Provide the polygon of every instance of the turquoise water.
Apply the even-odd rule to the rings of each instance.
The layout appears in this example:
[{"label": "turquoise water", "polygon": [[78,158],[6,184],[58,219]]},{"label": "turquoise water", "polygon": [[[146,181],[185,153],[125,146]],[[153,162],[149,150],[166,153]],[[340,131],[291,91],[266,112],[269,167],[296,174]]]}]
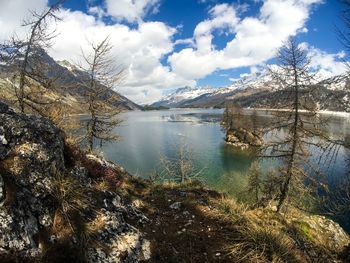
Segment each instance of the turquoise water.
[{"label": "turquoise water", "polygon": [[[238,150],[224,143],[224,133],[220,126],[222,110],[218,109],[176,109],[163,111],[129,112],[123,113],[121,117],[125,122],[114,131],[121,137],[120,141],[103,145],[104,156],[108,159],[118,163],[124,167],[132,174],[146,178],[154,169],[159,168],[161,156],[173,156],[176,149],[175,145],[185,142],[190,150],[197,170],[202,170],[201,176],[206,184],[218,190],[234,194],[242,190],[245,184],[245,175],[253,159],[252,154]],[[331,180],[338,178],[345,174],[345,166],[348,153],[344,149],[340,149],[336,161],[330,165],[324,162],[317,164]],[[324,120],[329,124],[329,132],[335,137],[341,139],[350,135],[350,123],[348,118],[324,116]],[[268,112],[260,111],[259,116],[260,123],[267,121],[271,116]],[[249,111],[245,111],[248,116]]]},{"label": "turquoise water", "polygon": [[[103,145],[102,151],[106,159],[113,161],[123,166],[131,174],[145,178],[155,169],[159,169],[161,156],[171,157],[177,151],[175,145],[186,142],[197,170],[202,170],[201,177],[204,182],[212,188],[236,196],[243,191],[246,184],[246,174],[254,158],[253,154],[238,150],[231,146],[224,143],[224,133],[219,125],[223,111],[219,109],[175,109],[166,111],[128,112],[124,113],[120,116],[124,121],[122,125],[113,131],[121,137],[120,141]],[[323,176],[331,185],[331,191],[337,191],[340,180],[348,173],[350,156],[349,152],[341,147],[334,162],[319,160],[317,152],[312,148],[314,165],[322,171]],[[322,120],[328,124],[328,132],[336,139],[350,138],[350,122],[349,118],[338,116],[323,115]],[[350,234],[350,226],[349,215],[335,218]],[[272,115],[267,111],[259,111],[259,121],[262,125],[272,119]],[[263,168],[268,169],[275,166],[277,162],[264,161]],[[252,112],[246,111],[247,116]]]},{"label": "turquoise water", "polygon": [[236,150],[232,147],[227,146],[224,142],[224,134],[219,124],[222,112],[222,110],[171,110],[167,111],[129,112],[123,115],[124,123],[114,131],[122,137],[119,142],[108,144],[103,147],[103,151],[107,159],[117,162],[127,169],[132,174],[146,178],[155,169],[159,168],[160,164],[160,158],[163,156],[173,156],[177,150],[177,144],[186,143],[197,170],[201,170],[201,176],[206,183],[212,187],[232,191],[231,186],[226,188],[228,174],[245,172],[249,167],[252,159],[248,154]]}]

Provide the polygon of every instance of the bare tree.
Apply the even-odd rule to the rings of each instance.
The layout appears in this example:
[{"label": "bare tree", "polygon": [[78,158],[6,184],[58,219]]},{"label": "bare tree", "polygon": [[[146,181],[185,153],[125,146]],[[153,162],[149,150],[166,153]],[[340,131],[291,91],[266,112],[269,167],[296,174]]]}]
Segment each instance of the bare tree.
[{"label": "bare tree", "polygon": [[[347,173],[343,178],[337,178],[336,191],[331,190],[328,194],[327,199],[323,204],[325,211],[329,214],[341,218],[346,222],[347,226],[349,226],[348,219],[350,212],[350,157],[348,157],[348,161],[346,169]],[[350,51],[350,0],[340,0],[344,8],[340,16],[343,26],[342,28],[339,27],[336,29],[339,40],[343,46],[347,51]],[[332,147],[332,156],[334,156],[334,160],[339,157],[338,154],[339,150],[343,147],[347,150],[349,155],[350,145],[350,140],[349,136],[345,136],[344,138],[336,140],[329,138],[329,142],[331,143]],[[348,61],[343,61],[349,70],[345,76],[340,76],[335,79],[336,82],[343,82],[345,77],[347,79],[347,83],[345,91],[348,92],[342,97],[336,97],[340,103],[344,104],[346,110],[350,109],[350,103],[348,99],[344,99],[344,97],[349,98],[350,94],[349,76],[350,70],[350,66]],[[324,85],[330,85],[333,83],[324,83]]]},{"label": "bare tree", "polygon": [[260,132],[258,132],[257,123],[257,117],[254,113],[250,116],[245,116],[242,108],[239,104],[232,102],[228,102],[226,105],[221,125],[226,132],[226,136],[225,141],[233,145],[242,149],[251,147],[252,146],[257,147],[261,146],[262,142],[262,138]]},{"label": "bare tree", "polygon": [[251,130],[254,134],[258,134],[260,133],[259,128],[259,117],[257,112],[254,108],[250,116],[250,125]]},{"label": "bare tree", "polygon": [[261,197],[261,192],[263,184],[261,168],[257,162],[253,162],[248,172],[248,182],[246,190],[247,193],[252,194],[254,195],[253,200],[253,204],[254,206],[258,204]]},{"label": "bare tree", "polygon": [[277,211],[279,211],[286,200],[294,192],[299,197],[310,192],[311,186],[315,185],[316,181],[312,174],[317,174],[318,170],[308,161],[311,154],[309,150],[310,147],[316,147],[322,150],[324,146],[324,133],[322,127],[322,122],[319,118],[317,105],[314,101],[313,92],[316,88],[312,83],[313,76],[310,73],[309,64],[309,60],[305,51],[298,44],[295,39],[291,38],[285,44],[278,52],[277,57],[278,65],[277,69],[270,70],[274,79],[280,83],[283,88],[281,97],[275,98],[276,107],[281,109],[273,113],[273,120],[266,129],[266,131],[276,133],[273,139],[268,142],[263,149],[263,156],[266,158],[272,158],[279,159],[283,165],[278,171],[279,179],[275,181],[279,184],[279,193],[277,197]]},{"label": "bare tree", "polygon": [[222,125],[226,131],[238,129],[243,127],[245,123],[244,122],[244,116],[242,107],[239,104],[231,102],[227,102],[225,108],[223,116]]},{"label": "bare tree", "polygon": [[[177,182],[184,183],[191,180],[199,178],[203,172],[205,168],[199,169],[195,166],[193,158],[193,153],[188,145],[185,140],[181,140],[178,144],[174,145],[174,154],[172,157],[166,156],[162,156],[160,162],[160,167],[157,172],[156,170],[153,175],[153,179],[172,180]],[[156,174],[156,178],[154,178],[154,174]]]},{"label": "bare tree", "polygon": [[98,43],[90,43],[90,45],[92,50],[90,54],[83,53],[83,66],[79,66],[83,71],[87,73],[87,78],[81,83],[85,88],[85,101],[89,115],[89,119],[86,125],[86,138],[89,151],[93,151],[96,139],[102,146],[103,142],[113,141],[118,139],[118,136],[112,130],[122,122],[116,117],[123,110],[112,105],[112,101],[116,101],[118,95],[112,89],[121,81],[123,73],[123,69],[115,65],[115,60],[111,54],[112,46],[109,41],[109,37],[107,37]]},{"label": "bare tree", "polygon": [[46,49],[50,47],[51,41],[56,36],[55,32],[49,31],[49,21],[55,21],[59,20],[56,14],[60,7],[63,1],[61,0],[55,3],[41,13],[36,12],[32,12],[32,19],[23,21],[23,27],[29,27],[29,33],[25,39],[21,39],[16,35],[12,37],[12,39],[1,45],[2,57],[7,63],[11,70],[15,72],[12,79],[12,83],[14,90],[17,103],[21,112],[24,112],[26,106],[39,112],[41,110],[36,106],[48,103],[44,96],[45,92],[45,89],[51,88],[53,80],[45,76],[45,66],[42,60],[42,56]]}]

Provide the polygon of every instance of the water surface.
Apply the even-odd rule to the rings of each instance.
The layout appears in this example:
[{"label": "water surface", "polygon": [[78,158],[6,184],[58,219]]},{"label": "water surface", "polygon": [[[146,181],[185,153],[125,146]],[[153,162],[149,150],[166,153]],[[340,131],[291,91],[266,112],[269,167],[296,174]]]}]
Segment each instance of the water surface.
[{"label": "water surface", "polygon": [[[174,109],[162,111],[148,111],[144,112],[136,111],[123,113],[121,117],[125,122],[114,131],[121,137],[120,141],[103,145],[103,151],[106,158],[123,166],[132,174],[146,178],[155,169],[159,168],[161,156],[173,156],[176,149],[175,145],[185,141],[190,149],[194,163],[198,170],[203,170],[201,175],[203,179],[209,186],[219,190],[234,194],[241,190],[244,186],[246,177],[244,176],[254,158],[251,154],[238,150],[231,146],[224,143],[224,133],[220,125],[221,117],[223,110],[219,109]],[[341,139],[350,136],[350,122],[348,118],[339,116],[327,116],[322,117],[328,124],[330,133],[335,137]],[[328,177],[341,177],[345,172],[345,166],[348,153],[344,149],[340,149],[336,162],[329,165],[325,163],[317,163]],[[268,111],[259,111],[259,118],[262,123],[272,117]],[[244,113],[250,115],[249,110]]]}]

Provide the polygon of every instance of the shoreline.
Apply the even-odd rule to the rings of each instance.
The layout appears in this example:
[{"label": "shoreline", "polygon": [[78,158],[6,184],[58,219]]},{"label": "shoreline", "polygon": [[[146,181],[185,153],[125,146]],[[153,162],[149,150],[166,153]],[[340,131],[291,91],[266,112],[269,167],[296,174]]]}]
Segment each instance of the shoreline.
[{"label": "shoreline", "polygon": [[[337,111],[322,110],[318,111],[318,114],[330,115],[342,117],[350,117],[350,112],[338,111]],[[243,108],[246,109],[250,110],[265,111],[276,111],[287,112],[291,110],[286,109],[279,109],[261,108]],[[306,113],[310,111],[304,110],[298,110],[301,112]]]},{"label": "shoreline", "polygon": [[[336,116],[341,117],[347,118],[350,117],[350,112],[340,111],[321,110],[317,112],[320,114]],[[245,110],[267,111],[279,111],[284,112],[291,111],[287,109],[283,109],[263,108],[242,108]],[[171,108],[166,111],[179,110],[188,110],[186,111],[193,110],[206,110],[215,109],[213,108]],[[85,116],[88,114],[84,113],[75,113],[77,114],[73,114],[67,115],[67,117],[72,116]],[[128,110],[121,113],[130,112],[143,112],[139,110]],[[309,111],[305,110],[298,110],[301,112],[306,113]],[[162,110],[152,110],[153,112],[158,111],[164,111]]]}]

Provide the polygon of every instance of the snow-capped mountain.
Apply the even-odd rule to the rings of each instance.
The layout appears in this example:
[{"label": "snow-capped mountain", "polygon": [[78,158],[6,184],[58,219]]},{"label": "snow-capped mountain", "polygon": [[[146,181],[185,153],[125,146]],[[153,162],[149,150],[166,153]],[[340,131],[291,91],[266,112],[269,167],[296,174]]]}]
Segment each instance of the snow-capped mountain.
[{"label": "snow-capped mountain", "polygon": [[[223,100],[225,98],[229,98],[235,94],[248,91],[252,89],[256,90],[265,89],[275,89],[276,85],[273,86],[269,85],[273,83],[270,76],[265,73],[257,73],[253,74],[248,74],[238,79],[233,80],[230,86],[217,88],[207,87],[204,88],[190,87],[179,88],[169,95],[165,96],[159,101],[152,104],[154,106],[179,107],[197,107],[218,106],[216,105],[210,105],[214,103],[214,102]],[[205,104],[209,103],[209,105]]]},{"label": "snow-capped mountain", "polygon": [[[283,91],[280,84],[274,80],[268,72],[260,72],[252,74],[245,75],[238,79],[233,80],[229,86],[220,88],[191,88],[187,87],[178,89],[173,93],[154,103],[153,106],[180,107],[224,107],[226,100],[234,101],[239,103],[244,107],[257,107],[264,108],[273,107],[272,98],[279,96],[283,96]],[[314,93],[322,109],[327,110],[338,110],[345,111],[345,103],[340,102],[345,101],[348,96],[349,80],[347,75],[341,75],[326,79],[322,76],[318,75],[313,82],[319,88]]]},{"label": "snow-capped mountain", "polygon": [[177,107],[177,104],[183,101],[193,99],[198,97],[204,94],[209,94],[214,92],[213,88],[209,87],[200,88],[192,87],[182,87],[184,88],[179,88],[177,89],[172,93],[164,97],[159,101],[151,105],[154,106],[167,105],[167,107]]}]

